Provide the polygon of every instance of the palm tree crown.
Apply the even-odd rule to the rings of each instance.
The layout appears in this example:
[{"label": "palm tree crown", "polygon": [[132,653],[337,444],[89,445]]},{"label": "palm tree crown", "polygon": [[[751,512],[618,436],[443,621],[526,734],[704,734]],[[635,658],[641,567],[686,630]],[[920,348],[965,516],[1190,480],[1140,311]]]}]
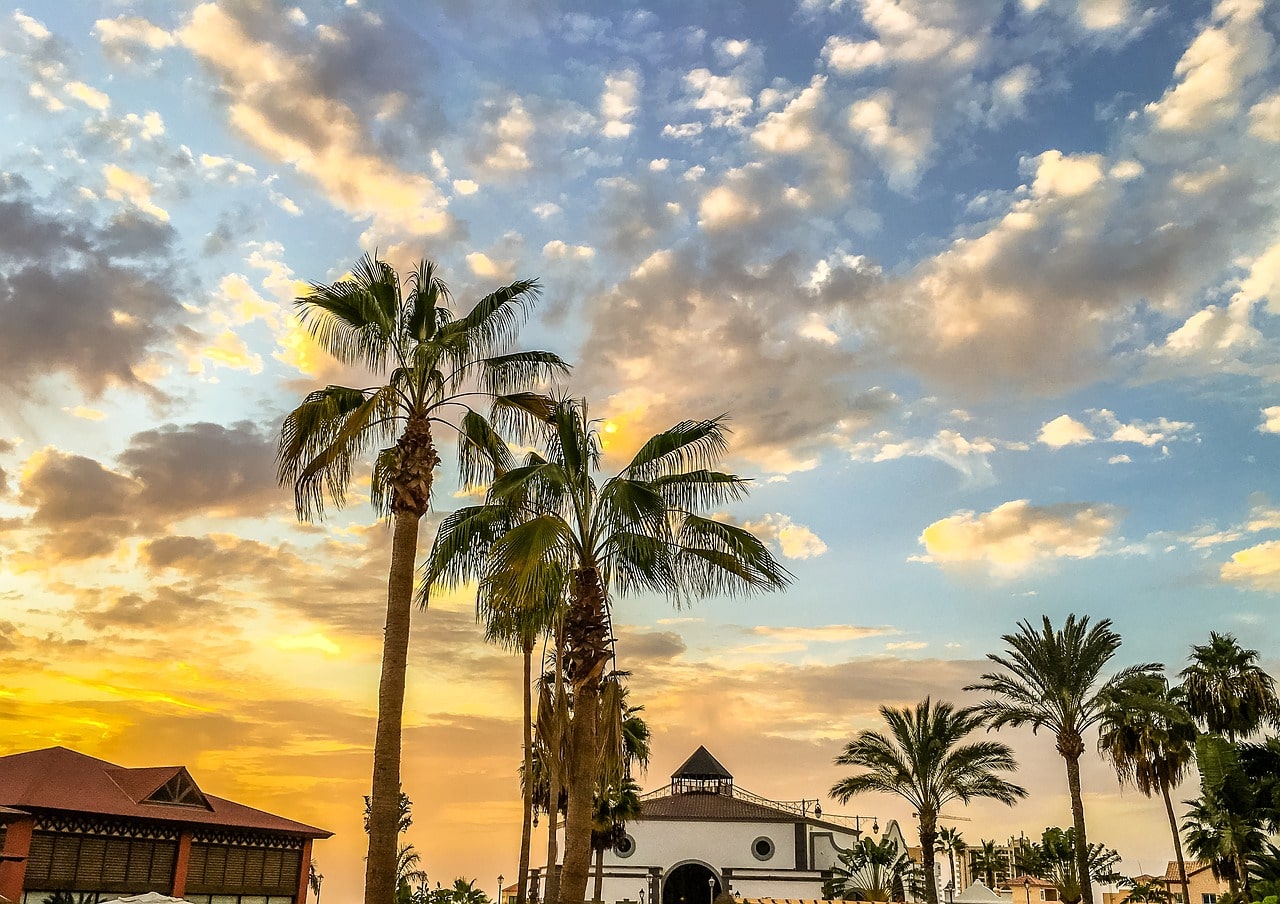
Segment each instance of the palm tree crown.
[{"label": "palm tree crown", "polygon": [[1259,651],[1243,649],[1233,635],[1211,632],[1209,644],[1193,646],[1188,665],[1180,674],[1188,709],[1209,732],[1222,734],[1233,740],[1253,734],[1266,723],[1276,724],[1280,717],[1280,702],[1277,697],[1274,680],[1258,663]]},{"label": "palm tree crown", "polygon": [[1008,745],[993,741],[963,743],[964,738],[983,725],[984,718],[979,708],[957,708],[943,701],[935,705],[927,698],[913,708],[880,707],[880,713],[889,729],[888,733],[872,730],[860,731],[835,760],[836,765],[861,766],[865,771],[842,779],[831,788],[830,794],[843,804],[857,794],[872,792],[895,794],[908,802],[918,815],[920,839],[923,851],[927,902],[935,904],[938,899],[933,864],[938,815],[949,802],[988,798],[1010,805],[1026,795],[1025,789],[1000,777],[1000,773],[1014,772],[1018,766]]},{"label": "palm tree crown", "polygon": [[[1030,725],[1035,733],[1044,728],[1054,733],[1057,750],[1065,760],[1074,821],[1078,875],[1089,876],[1085,858],[1087,846],[1078,760],[1085,748],[1083,734],[1103,717],[1104,703],[1130,682],[1147,680],[1163,666],[1151,663],[1125,668],[1103,682],[1100,675],[1122,643],[1107,618],[1090,627],[1088,618],[1069,615],[1061,629],[1056,631],[1047,615],[1040,631],[1024,620],[1018,624],[1019,632],[1001,637],[1007,646],[1006,655],[988,654],[987,658],[1001,667],[1001,671],[983,674],[977,683],[966,686],[965,690],[986,691],[996,696],[984,702],[981,708],[993,727]],[[1085,904],[1093,904],[1092,886],[1086,879],[1082,888]]]}]

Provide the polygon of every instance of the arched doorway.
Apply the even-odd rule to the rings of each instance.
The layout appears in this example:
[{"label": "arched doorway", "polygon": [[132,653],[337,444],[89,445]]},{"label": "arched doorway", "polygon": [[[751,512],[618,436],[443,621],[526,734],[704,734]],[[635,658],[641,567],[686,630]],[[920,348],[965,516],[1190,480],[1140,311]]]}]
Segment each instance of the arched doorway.
[{"label": "arched doorway", "polygon": [[722,887],[718,878],[712,870],[704,864],[696,862],[687,862],[670,871],[664,879],[661,904],[712,904]]}]

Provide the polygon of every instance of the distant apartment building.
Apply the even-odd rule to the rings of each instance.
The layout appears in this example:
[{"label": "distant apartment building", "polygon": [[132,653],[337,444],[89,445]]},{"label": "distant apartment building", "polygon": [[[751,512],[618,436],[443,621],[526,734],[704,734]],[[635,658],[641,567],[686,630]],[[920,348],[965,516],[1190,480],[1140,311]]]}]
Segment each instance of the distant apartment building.
[{"label": "distant apartment building", "polygon": [[125,768],[59,746],[0,757],[0,896],[21,904],[41,904],[50,897],[86,904],[154,891],[199,904],[305,904],[312,843],[333,833],[204,793],[184,766]]},{"label": "distant apartment building", "polygon": [[[1208,861],[1185,861],[1190,897],[1190,904],[1216,904],[1220,897],[1230,890],[1227,882],[1214,876],[1211,865]],[[1168,888],[1172,904],[1189,904],[1184,900],[1176,861],[1169,861],[1164,875],[1136,877],[1141,880],[1162,883]],[[1127,904],[1129,892],[1123,888],[1115,892],[1109,892],[1104,895],[1104,904]]]}]

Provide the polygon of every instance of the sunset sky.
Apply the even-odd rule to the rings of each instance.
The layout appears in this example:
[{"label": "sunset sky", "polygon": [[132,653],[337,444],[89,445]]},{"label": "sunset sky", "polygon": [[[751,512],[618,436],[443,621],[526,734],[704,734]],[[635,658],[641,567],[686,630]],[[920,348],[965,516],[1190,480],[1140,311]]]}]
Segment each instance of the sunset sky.
[{"label": "sunset sky", "polygon": [[[572,3],[544,0],[303,2],[34,1],[0,10],[0,616],[0,754],[58,743],[131,766],[186,763],[205,790],[336,831],[316,849],[327,903],[357,900],[390,535],[362,500],[317,525],[300,525],[274,471],[274,437],[283,414],[313,387],[350,378],[300,331],[290,303],[308,281],[332,281],[374,248],[399,265],[431,256],[465,304],[514,277],[541,277],[544,298],[521,343],[555,350],[576,364],[568,390],[591,399],[615,466],[648,434],[683,418],[731,415],[732,469],[757,479],[751,497],[727,513],[766,536],[796,578],[787,594],[744,601],[709,599],[678,611],[659,598],[617,600],[620,661],[656,735],[649,789],[704,742],[745,787],[773,798],[819,798],[842,774],[830,760],[882,703],[909,705],[927,694],[974,703],[961,689],[1021,617],[1110,616],[1126,640],[1116,664],[1155,659],[1178,669],[1211,629],[1234,632],[1276,671],[1280,596],[1280,4],[1258,0],[710,0]],[[466,592],[415,616],[404,742],[414,841],[433,881],[515,875],[518,832],[519,658],[481,642]],[[1171,852],[1160,804],[1118,789],[1108,768],[1090,755],[1084,777],[1091,838],[1121,849],[1128,872],[1160,871]],[[1011,732],[1032,797],[1016,808],[971,806],[959,826],[970,843],[1069,822],[1062,768],[1049,739]],[[447,454],[428,530],[463,498]],[[902,804],[875,799],[824,810],[910,819]]]}]

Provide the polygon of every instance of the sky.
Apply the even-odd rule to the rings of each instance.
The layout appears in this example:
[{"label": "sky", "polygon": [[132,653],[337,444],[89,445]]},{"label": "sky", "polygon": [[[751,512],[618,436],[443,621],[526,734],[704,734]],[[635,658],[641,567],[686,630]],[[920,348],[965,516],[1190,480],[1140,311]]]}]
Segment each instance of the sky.
[{"label": "sky", "polygon": [[[910,820],[895,800],[826,801],[841,744],[878,721],[878,706],[979,699],[962,691],[1021,618],[1110,617],[1124,640],[1115,664],[1161,661],[1174,673],[1211,630],[1234,632],[1276,672],[1280,586],[1280,70],[1280,4],[1258,0],[703,0],[579,3],[544,0],[304,2],[0,1],[0,488],[0,751],[60,744],[127,765],[187,764],[205,790],[336,831],[316,852],[327,902],[357,901],[390,535],[360,495],[319,524],[299,524],[273,465],[280,419],[311,389],[352,376],[311,343],[291,304],[309,282],[336,281],[367,251],[403,267],[434,258],[463,306],[516,277],[539,277],[543,296],[520,342],[556,351],[575,364],[566,391],[589,398],[615,467],[649,435],[680,420],[728,414],[733,430],[728,468],[754,479],[752,496],[723,513],[764,536],[796,578],[786,594],[674,606],[656,597],[616,599],[619,660],[656,736],[645,788],[656,788],[701,743],[746,787],[774,799],[822,798],[824,810]],[[415,614],[406,710],[404,787],[416,805],[409,835],[433,881],[515,875],[519,827],[520,661],[482,640],[465,590]],[[1091,838],[1120,849],[1128,872],[1159,871],[1171,853],[1160,803],[1119,788],[1108,766],[1087,754],[1084,779]],[[1008,731],[1032,797],[1013,810],[982,804],[953,812],[970,843],[1069,822],[1063,768],[1048,738]],[[422,550],[443,513],[465,501],[448,438]]]}]

